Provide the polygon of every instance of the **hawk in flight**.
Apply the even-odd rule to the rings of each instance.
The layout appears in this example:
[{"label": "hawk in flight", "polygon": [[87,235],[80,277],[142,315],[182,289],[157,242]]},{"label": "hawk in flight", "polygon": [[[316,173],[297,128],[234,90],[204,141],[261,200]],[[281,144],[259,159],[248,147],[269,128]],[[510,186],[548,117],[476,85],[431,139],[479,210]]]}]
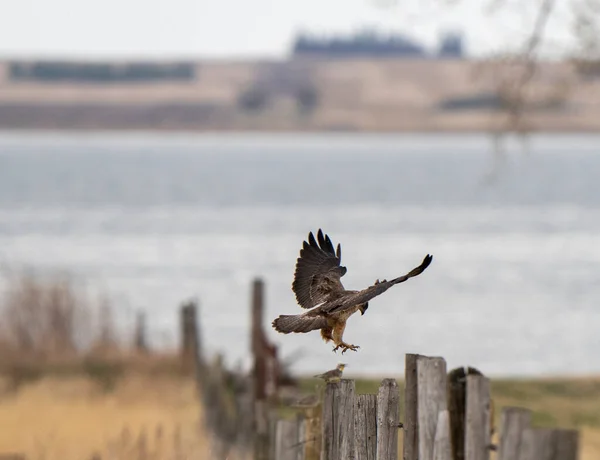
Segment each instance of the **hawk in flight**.
[{"label": "hawk in flight", "polygon": [[308,236],[308,241],[304,241],[296,266],[292,287],[299,305],[309,311],[296,315],[281,315],[272,322],[272,326],[279,332],[287,334],[292,332],[304,333],[320,329],[322,338],[327,342],[333,340],[336,351],[341,348],[343,353],[348,350],[355,351],[360,347],[343,342],[343,336],[347,319],[359,310],[363,316],[367,309],[370,300],[394,286],[420,274],[430,265],[433,256],[427,255],[419,266],[402,276],[388,281],[377,281],[371,286],[361,291],[346,290],[341,282],[341,278],[347,271],[346,267],[341,266],[341,246],[334,247],[330,238],[319,229],[316,240],[311,231]]}]

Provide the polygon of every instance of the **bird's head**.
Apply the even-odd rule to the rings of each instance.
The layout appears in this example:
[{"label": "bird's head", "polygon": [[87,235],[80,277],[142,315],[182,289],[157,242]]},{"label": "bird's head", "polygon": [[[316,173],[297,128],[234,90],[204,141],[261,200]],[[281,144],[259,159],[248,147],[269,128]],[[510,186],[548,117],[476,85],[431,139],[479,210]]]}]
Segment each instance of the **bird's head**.
[{"label": "bird's head", "polygon": [[343,371],[346,366],[346,364],[342,363],[341,363],[337,365],[337,369],[341,371]]},{"label": "bird's head", "polygon": [[369,303],[367,302],[363,304],[359,307],[360,313],[361,311],[361,316],[364,315],[369,306]]}]

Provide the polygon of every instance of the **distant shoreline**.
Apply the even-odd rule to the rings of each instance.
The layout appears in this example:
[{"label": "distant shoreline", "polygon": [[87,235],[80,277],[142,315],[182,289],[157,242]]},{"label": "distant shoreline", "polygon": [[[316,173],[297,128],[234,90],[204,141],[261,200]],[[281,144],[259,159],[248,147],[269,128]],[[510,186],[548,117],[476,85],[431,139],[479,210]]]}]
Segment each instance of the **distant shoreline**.
[{"label": "distant shoreline", "polygon": [[[503,111],[493,70],[478,61],[456,59],[436,60],[410,59],[294,59],[287,61],[201,61],[193,63],[193,78],[184,81],[93,83],[13,80],[6,63],[0,62],[0,130],[114,131],[199,132],[282,132],[435,133],[501,132],[507,124],[507,115]],[[537,133],[600,133],[600,106],[594,102],[600,99],[600,78],[578,78],[568,64],[543,62],[539,64],[538,73],[544,76],[529,87],[534,95],[519,124],[519,129]]]}]

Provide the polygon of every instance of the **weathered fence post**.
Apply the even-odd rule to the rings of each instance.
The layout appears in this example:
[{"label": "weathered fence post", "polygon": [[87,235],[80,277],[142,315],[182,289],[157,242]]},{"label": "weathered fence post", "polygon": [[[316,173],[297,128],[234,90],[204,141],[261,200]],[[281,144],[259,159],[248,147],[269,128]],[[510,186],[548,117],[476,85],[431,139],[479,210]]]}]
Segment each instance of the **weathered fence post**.
[{"label": "weathered fence post", "polygon": [[264,305],[264,282],[260,279],[255,279],[252,286],[251,303],[251,349],[254,359],[254,386],[256,400],[262,400],[266,399],[266,372],[267,370],[263,332],[262,326]]},{"label": "weathered fence post", "polygon": [[521,443],[521,447],[518,459],[521,460],[552,460],[552,448],[551,444],[552,438],[552,429],[538,429],[528,428],[523,433]]},{"label": "weathered fence post", "polygon": [[136,315],[136,322],[134,340],[134,346],[136,351],[142,353],[147,353],[148,349],[146,334],[146,316],[144,311],[138,311]]},{"label": "weathered fence post", "polygon": [[578,456],[578,432],[575,430],[528,428],[523,432],[520,452],[518,460],[576,460]]},{"label": "weathered fence post", "polygon": [[319,460],[321,456],[322,442],[322,420],[323,408],[322,403],[318,402],[316,406],[308,408],[305,412],[305,420],[304,427],[305,431],[304,435],[305,445],[305,460]]},{"label": "weathered fence post", "polygon": [[322,427],[322,445],[321,460],[349,460],[355,458],[354,419],[354,401],[355,383],[353,380],[343,379],[338,383],[328,383],[325,389],[323,406]]},{"label": "weathered fence post", "polygon": [[530,427],[531,421],[531,411],[525,409],[513,407],[508,407],[503,409],[501,416],[500,427],[500,439],[498,449],[498,460],[519,460],[519,454],[521,447],[521,443],[523,432]]},{"label": "weathered fence post", "polygon": [[356,460],[375,460],[377,448],[377,395],[371,394],[365,394],[361,395],[356,395],[354,414],[354,421],[356,456]]},{"label": "weathered fence post", "polygon": [[466,412],[465,443],[465,460],[489,460],[491,440],[490,437],[490,384],[489,379],[481,375],[467,375]]},{"label": "weathered fence post", "polygon": [[472,367],[459,367],[452,370],[448,373],[448,406],[450,418],[450,428],[453,460],[465,460],[465,441],[467,377],[469,375],[482,375],[480,371]]},{"label": "weathered fence post", "polygon": [[553,460],[577,460],[579,447],[579,433],[577,430],[561,429],[554,430],[555,442]]},{"label": "weathered fence post", "polygon": [[260,279],[255,279],[252,286],[251,303],[251,315],[252,325],[251,334],[251,350],[254,358],[253,375],[254,407],[254,460],[269,460],[269,447],[270,443],[269,428],[269,411],[267,399],[267,369],[265,343],[262,327],[264,303],[264,282]]},{"label": "weathered fence post", "polygon": [[399,391],[397,383],[395,379],[384,379],[380,386],[377,397],[377,445],[376,458],[379,460],[397,460],[398,456],[398,443],[399,415]]},{"label": "weathered fence post", "polygon": [[275,460],[304,460],[304,421],[301,417],[291,420],[278,420],[277,425],[275,439]]},{"label": "weathered fence post", "polygon": [[433,456],[434,460],[452,460],[452,452],[450,432],[450,415],[448,410],[444,410],[438,413],[438,418],[435,439],[434,437]]},{"label": "weathered fence post", "polygon": [[198,371],[198,367],[201,363],[202,359],[202,354],[200,348],[199,332],[197,320],[197,304],[194,300],[181,305],[181,352],[183,368],[187,371]]},{"label": "weathered fence post", "polygon": [[417,358],[422,355],[415,354],[405,354],[405,397],[404,420],[404,431],[403,454],[404,460],[417,460],[419,451],[418,430],[418,417],[417,406],[418,390],[417,367]]},{"label": "weathered fence post", "polygon": [[438,438],[448,436],[448,434],[442,432],[443,426],[438,431],[438,421],[440,412],[447,410],[446,371],[446,363],[444,358],[419,356],[417,359],[417,377],[418,381],[417,386],[417,401],[419,449],[418,460],[433,460],[436,433]]}]

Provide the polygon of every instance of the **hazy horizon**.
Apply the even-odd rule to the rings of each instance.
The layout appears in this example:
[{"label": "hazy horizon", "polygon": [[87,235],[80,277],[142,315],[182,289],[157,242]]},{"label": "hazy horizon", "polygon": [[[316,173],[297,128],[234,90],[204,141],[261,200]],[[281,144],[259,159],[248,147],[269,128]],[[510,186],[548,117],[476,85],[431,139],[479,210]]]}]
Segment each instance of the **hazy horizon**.
[{"label": "hazy horizon", "polygon": [[[387,32],[400,32],[432,49],[436,47],[440,36],[446,32],[463,32],[468,56],[475,57],[521,47],[534,22],[538,3],[525,5],[511,4],[490,14],[488,1],[472,0],[449,1],[433,0],[401,4],[393,0],[307,0],[303,2],[264,0],[222,0],[218,2],[203,0],[156,0],[152,1],[130,0],[126,3],[115,0],[91,3],[74,0],[22,0],[18,2],[6,2],[0,20],[0,59],[19,58],[120,59],[144,58],[149,59],[228,59],[285,58],[295,36],[299,31],[323,34],[347,34],[369,28]],[[571,45],[572,16],[568,4],[558,3],[547,28],[547,56],[558,56]]]}]

